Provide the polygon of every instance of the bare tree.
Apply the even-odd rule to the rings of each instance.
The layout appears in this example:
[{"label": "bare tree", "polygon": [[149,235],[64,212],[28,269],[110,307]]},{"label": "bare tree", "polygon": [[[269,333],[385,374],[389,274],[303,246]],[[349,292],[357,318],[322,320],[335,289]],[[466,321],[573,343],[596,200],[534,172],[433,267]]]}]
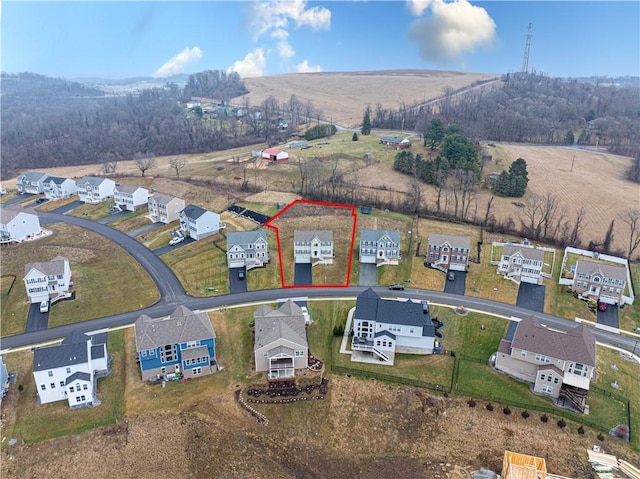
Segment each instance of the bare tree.
[{"label": "bare tree", "polygon": [[182,170],[186,165],[186,159],[182,157],[176,157],[171,159],[170,159],[169,163],[170,167],[174,170],[177,178],[178,180],[180,177],[180,170]]},{"label": "bare tree", "polygon": [[410,188],[408,192],[406,197],[407,201],[407,206],[409,210],[413,215],[419,212],[423,200],[424,192],[424,185],[421,181],[416,178],[412,178],[410,184]]},{"label": "bare tree", "polygon": [[541,227],[543,220],[543,206],[544,202],[542,196],[535,194],[531,194],[528,198],[524,207],[523,212],[525,219],[520,219],[525,232],[530,239],[539,239]]},{"label": "bare tree", "polygon": [[541,209],[541,238],[546,239],[544,240],[551,239],[554,235],[554,231],[555,219],[558,212],[559,204],[559,198],[549,192],[542,198]]},{"label": "bare tree", "polygon": [[627,259],[630,260],[635,251],[640,245],[640,209],[629,209],[622,213],[620,217],[621,221],[628,226],[629,230],[628,240]]},{"label": "bare tree", "polygon": [[102,170],[105,175],[114,174],[115,174],[118,164],[117,160],[113,159],[104,159],[102,165]]},{"label": "bare tree", "polygon": [[156,157],[151,153],[138,153],[134,155],[134,158],[137,166],[141,172],[141,176],[145,176],[146,171],[153,169],[157,166]]},{"label": "bare tree", "polygon": [[571,234],[569,238],[569,244],[573,246],[578,246],[580,242],[580,234],[582,229],[585,225],[587,211],[584,205],[576,212],[576,217]]}]

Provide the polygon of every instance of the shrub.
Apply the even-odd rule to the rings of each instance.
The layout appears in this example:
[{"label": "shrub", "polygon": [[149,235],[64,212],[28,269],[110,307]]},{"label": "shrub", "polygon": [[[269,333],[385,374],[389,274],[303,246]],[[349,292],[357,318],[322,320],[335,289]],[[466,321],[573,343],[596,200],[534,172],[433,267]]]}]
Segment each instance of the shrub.
[{"label": "shrub", "polygon": [[354,132],[352,137],[352,141],[358,141],[358,136],[356,132]]},{"label": "shrub", "polygon": [[597,437],[598,440],[600,441],[604,441],[605,438],[602,433],[599,433]]},{"label": "shrub", "polygon": [[21,391],[19,392],[23,391],[24,388],[22,384],[19,384],[18,387],[18,391]]},{"label": "shrub", "polygon": [[585,431],[583,426],[581,424],[577,430],[579,434],[584,434]]},{"label": "shrub", "polygon": [[562,429],[566,427],[566,422],[563,420],[565,419],[561,419],[557,421],[557,426]]},{"label": "shrub", "polygon": [[530,417],[530,413],[526,410],[522,412],[521,415],[524,419],[528,419],[526,418]]},{"label": "shrub", "polygon": [[336,336],[342,336],[344,333],[344,326],[342,325],[335,325],[333,329],[333,335]]},{"label": "shrub", "polygon": [[543,414],[540,418],[540,420],[544,423],[548,422],[548,418],[549,419],[547,415],[545,414]]},{"label": "shrub", "polygon": [[494,408],[492,404],[490,403],[489,403],[484,407],[489,411],[493,411]]},{"label": "shrub", "polygon": [[503,413],[506,415],[510,415],[511,413],[511,411],[509,407],[508,406],[503,409]]},{"label": "shrub", "polygon": [[467,402],[468,406],[472,408],[474,408],[476,406],[476,402],[472,399],[469,399]]}]

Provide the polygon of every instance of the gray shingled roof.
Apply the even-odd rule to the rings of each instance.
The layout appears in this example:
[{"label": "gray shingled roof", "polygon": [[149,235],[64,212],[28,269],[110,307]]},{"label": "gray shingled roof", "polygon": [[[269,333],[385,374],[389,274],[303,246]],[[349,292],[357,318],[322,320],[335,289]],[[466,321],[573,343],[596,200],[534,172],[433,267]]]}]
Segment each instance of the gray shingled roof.
[{"label": "gray shingled roof", "polygon": [[266,235],[265,231],[261,229],[261,230],[248,231],[240,232],[227,232],[227,251],[229,251],[234,245],[238,245],[245,248],[250,244],[254,244],[260,237],[266,241]]},{"label": "gray shingled roof", "polygon": [[421,304],[410,301],[383,300],[373,289],[369,288],[357,297],[356,306],[354,317],[360,319],[393,324],[421,327],[423,328],[423,336],[434,336],[435,331],[430,315],[424,313],[423,309]]},{"label": "gray shingled roof", "polygon": [[379,338],[377,337],[385,336],[389,337],[394,340],[396,339],[396,335],[386,330],[381,331],[377,332],[374,334],[374,338]]},{"label": "gray shingled roof", "polygon": [[69,261],[66,257],[58,256],[52,260],[48,262],[30,263],[25,265],[25,277],[33,268],[45,275],[56,275],[64,273],[64,263]]},{"label": "gray shingled roof", "polygon": [[93,186],[98,186],[103,183],[106,179],[107,178],[97,177],[85,176],[77,183],[83,185],[88,183],[92,185]]},{"label": "gray shingled roof", "polygon": [[209,355],[209,351],[207,346],[198,346],[200,347],[189,348],[182,350],[181,355],[182,360],[191,360],[208,356]]},{"label": "gray shingled roof", "polygon": [[578,260],[576,264],[576,274],[581,273],[591,275],[595,273],[599,273],[604,277],[625,281],[627,280],[627,274],[625,266],[619,266],[587,260]]},{"label": "gray shingled roof", "polygon": [[396,243],[400,244],[400,233],[397,231],[371,230],[362,230],[360,235],[361,241],[377,242],[381,239],[386,235],[388,236],[390,241]]},{"label": "gray shingled roof", "polygon": [[37,216],[37,214],[33,208],[24,208],[19,205],[9,205],[0,207],[0,224],[7,224],[16,217],[19,213],[23,213],[32,214]]},{"label": "gray shingled roof", "polygon": [[125,193],[132,194],[138,190],[139,189],[145,189],[141,187],[136,185],[124,184],[119,184],[117,185],[116,186],[116,190],[119,192]]},{"label": "gray shingled roof", "polygon": [[93,356],[94,352],[94,347],[98,346],[98,336],[90,337],[79,331],[75,331],[64,339],[60,345],[38,348],[34,349],[34,355],[33,370],[36,371],[46,370],[79,364],[87,362],[87,340],[91,339],[92,343],[91,351],[92,357],[98,357],[103,356]]},{"label": "gray shingled roof", "polygon": [[22,175],[19,176],[19,179],[23,177],[24,176],[28,182],[36,182],[49,176],[48,174],[40,172],[33,172],[29,171],[31,172],[26,172]]},{"label": "gray shingled roof", "polygon": [[194,220],[199,218],[207,212],[207,210],[197,205],[190,204],[184,208],[180,213],[183,214],[189,218],[194,219]]},{"label": "gray shingled roof", "polygon": [[541,354],[554,358],[580,363],[589,366],[596,366],[596,350],[595,337],[584,325],[580,325],[564,333],[554,331],[542,326],[537,318],[530,316],[519,322],[512,343],[512,347],[534,353]]},{"label": "gray shingled roof", "polygon": [[286,339],[300,345],[302,347],[308,347],[304,317],[301,308],[292,301],[288,300],[276,310],[271,309],[268,305],[261,305],[254,313],[255,327],[255,341],[254,350],[265,346],[281,338]]},{"label": "gray shingled roof", "polygon": [[173,196],[161,193],[154,193],[151,197],[150,199],[153,199],[156,203],[161,204],[167,204],[177,198]]},{"label": "gray shingled roof", "polygon": [[136,346],[137,352],[154,349],[159,346],[182,343],[211,338],[215,338],[215,333],[210,320],[206,312],[195,313],[184,306],[179,306],[169,317],[153,319],[146,315],[140,316],[135,322]]},{"label": "gray shingled roof", "polygon": [[450,235],[444,234],[430,233],[428,240],[429,245],[441,245],[446,243],[453,247],[470,249],[470,237],[466,236]]},{"label": "gray shingled roof", "polygon": [[69,376],[65,381],[65,387],[76,380],[87,381],[91,381],[91,376],[89,373],[81,372],[78,371]]},{"label": "gray shingled roof", "polygon": [[65,182],[68,178],[64,178],[60,177],[51,176],[46,179],[46,183],[52,182],[59,185]]},{"label": "gray shingled roof", "polygon": [[271,358],[279,354],[285,354],[291,356],[295,355],[294,354],[294,349],[287,347],[283,346],[279,346],[272,349],[268,351],[268,357]]},{"label": "gray shingled roof", "polygon": [[294,241],[310,241],[317,237],[321,241],[333,241],[333,232],[330,230],[295,230],[294,233]]},{"label": "gray shingled roof", "polygon": [[505,245],[503,248],[503,255],[511,256],[517,252],[520,252],[521,256],[526,259],[539,261],[543,261],[544,255],[544,251],[531,247],[520,245]]}]

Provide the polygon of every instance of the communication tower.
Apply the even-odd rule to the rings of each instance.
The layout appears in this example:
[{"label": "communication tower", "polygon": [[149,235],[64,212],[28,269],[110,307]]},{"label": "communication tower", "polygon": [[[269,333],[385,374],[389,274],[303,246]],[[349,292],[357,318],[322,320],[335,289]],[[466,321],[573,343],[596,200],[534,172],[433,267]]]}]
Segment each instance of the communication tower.
[{"label": "communication tower", "polygon": [[530,22],[528,26],[525,45],[522,66],[522,73],[528,73],[528,68],[530,48],[531,41],[532,35],[532,23]]}]

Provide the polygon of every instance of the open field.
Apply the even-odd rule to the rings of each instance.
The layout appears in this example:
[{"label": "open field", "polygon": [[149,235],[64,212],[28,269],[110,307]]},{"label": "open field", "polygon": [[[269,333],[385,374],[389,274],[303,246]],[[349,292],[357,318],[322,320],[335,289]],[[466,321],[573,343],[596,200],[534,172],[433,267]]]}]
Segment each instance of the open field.
[{"label": "open field", "polygon": [[158,299],[158,293],[152,281],[142,267],[136,262],[121,247],[99,235],[68,224],[53,224],[46,227],[52,231],[51,235],[38,240],[12,245],[5,245],[0,249],[3,275],[16,275],[16,281],[9,295],[2,298],[2,336],[20,333],[24,331],[28,301],[23,279],[25,264],[35,262],[49,261],[59,255],[66,256],[69,260],[77,298],[72,301],[62,301],[52,306],[49,319],[49,327],[135,310],[151,305]]}]

